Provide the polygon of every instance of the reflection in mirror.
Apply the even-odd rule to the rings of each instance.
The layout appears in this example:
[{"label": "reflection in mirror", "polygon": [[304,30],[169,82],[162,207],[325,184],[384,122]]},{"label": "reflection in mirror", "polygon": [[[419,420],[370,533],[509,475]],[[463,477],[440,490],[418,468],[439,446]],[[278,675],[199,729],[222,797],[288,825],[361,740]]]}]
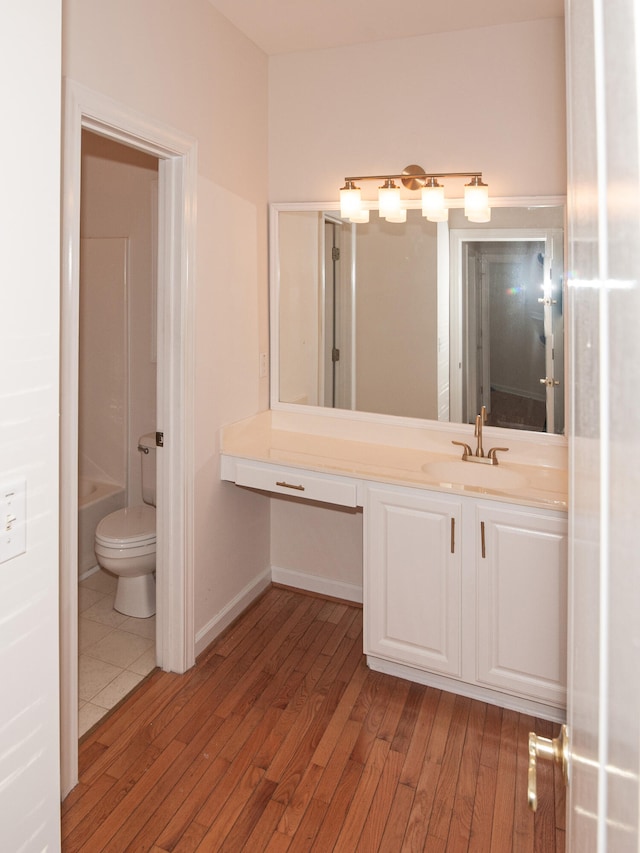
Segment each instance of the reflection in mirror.
[{"label": "reflection in mirror", "polygon": [[272,215],[272,402],[325,407],[470,424],[482,405],[487,406],[491,426],[562,433],[564,426],[564,351],[562,301],[564,207],[556,199],[493,207],[491,223],[471,225],[459,209],[450,209],[449,223],[429,223],[417,209],[409,209],[406,224],[392,224],[372,214],[370,223],[357,225],[340,219],[339,211],[312,205],[274,205]]}]

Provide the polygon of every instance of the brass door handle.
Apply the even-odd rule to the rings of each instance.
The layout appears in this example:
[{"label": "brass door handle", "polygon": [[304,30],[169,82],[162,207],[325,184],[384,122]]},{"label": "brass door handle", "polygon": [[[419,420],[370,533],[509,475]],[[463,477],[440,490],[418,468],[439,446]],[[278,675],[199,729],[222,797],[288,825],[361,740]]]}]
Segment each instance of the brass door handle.
[{"label": "brass door handle", "polygon": [[565,784],[567,784],[568,774],[568,766],[569,746],[567,725],[562,725],[560,733],[556,738],[551,739],[539,736],[533,732],[529,733],[528,793],[528,804],[530,809],[535,812],[537,808],[537,758],[551,759],[562,766]]}]

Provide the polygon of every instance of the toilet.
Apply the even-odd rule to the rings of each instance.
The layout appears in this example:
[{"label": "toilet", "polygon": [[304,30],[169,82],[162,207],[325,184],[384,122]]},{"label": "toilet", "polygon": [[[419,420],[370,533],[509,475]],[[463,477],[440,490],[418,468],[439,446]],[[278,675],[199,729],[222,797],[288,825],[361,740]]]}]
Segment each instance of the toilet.
[{"label": "toilet", "polygon": [[97,526],[95,537],[95,552],[99,566],[118,576],[114,609],[125,615],[141,618],[151,617],[156,611],[154,573],[156,562],[155,463],[156,446],[154,433],[148,433],[139,439],[138,447],[141,457],[143,505],[129,507],[115,511],[104,517]]}]

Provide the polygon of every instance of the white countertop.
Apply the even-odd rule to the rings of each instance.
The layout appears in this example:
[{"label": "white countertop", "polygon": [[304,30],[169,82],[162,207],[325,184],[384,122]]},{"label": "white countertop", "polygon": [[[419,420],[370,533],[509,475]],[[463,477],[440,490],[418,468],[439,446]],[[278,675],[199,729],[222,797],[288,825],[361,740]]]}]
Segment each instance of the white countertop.
[{"label": "white countertop", "polygon": [[[221,439],[222,455],[365,480],[494,499],[561,511],[567,511],[566,445],[555,436],[548,444],[532,441],[519,434],[506,437],[504,431],[485,429],[484,444],[485,452],[492,447],[509,447],[509,453],[498,453],[498,466],[468,462],[460,463],[463,448],[451,445],[451,439],[465,441],[474,449],[473,428],[463,425],[453,430],[436,425],[431,429],[328,419],[323,417],[268,411],[223,428]],[[460,482],[468,470],[468,482]],[[494,472],[497,483],[491,482]]]}]

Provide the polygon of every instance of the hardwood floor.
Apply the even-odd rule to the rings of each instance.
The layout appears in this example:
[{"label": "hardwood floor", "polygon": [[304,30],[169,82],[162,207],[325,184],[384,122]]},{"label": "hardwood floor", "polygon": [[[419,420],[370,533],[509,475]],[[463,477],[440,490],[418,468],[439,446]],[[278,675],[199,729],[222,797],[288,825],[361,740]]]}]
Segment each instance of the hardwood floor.
[{"label": "hardwood floor", "polygon": [[564,789],[559,773],[546,761],[538,765],[539,806],[535,818],[526,805],[528,731],[555,735],[554,724],[368,670],[362,654],[362,609],[273,587],[200,657],[197,666],[183,676],[156,671],[138,690],[82,741],[80,749],[80,783],[63,802],[63,851],[154,851],[219,851],[269,853],[308,851],[390,851],[457,851],[547,853],[564,851]]}]

